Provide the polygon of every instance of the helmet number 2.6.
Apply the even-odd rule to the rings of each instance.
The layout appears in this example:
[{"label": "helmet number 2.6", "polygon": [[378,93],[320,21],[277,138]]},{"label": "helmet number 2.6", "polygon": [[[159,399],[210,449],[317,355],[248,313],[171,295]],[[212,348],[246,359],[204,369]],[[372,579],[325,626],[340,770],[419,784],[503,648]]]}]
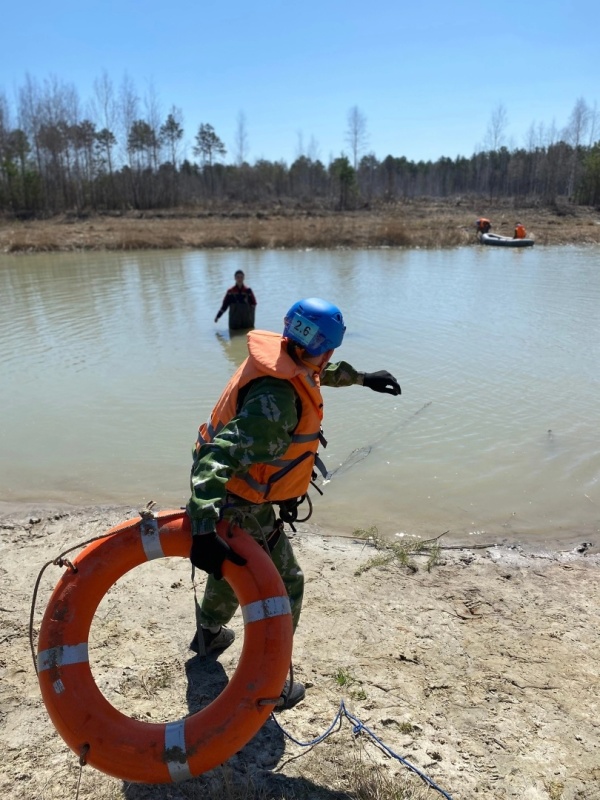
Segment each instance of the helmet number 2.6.
[{"label": "helmet number 2.6", "polygon": [[297,338],[303,341],[307,346],[312,341],[319,331],[318,325],[297,314],[292,321],[292,328]]},{"label": "helmet number 2.6", "polygon": [[317,356],[333,350],[341,345],[345,330],[342,314],[338,307],[320,298],[306,298],[295,303],[289,310],[284,319],[284,325],[283,336],[303,347],[309,356]]}]

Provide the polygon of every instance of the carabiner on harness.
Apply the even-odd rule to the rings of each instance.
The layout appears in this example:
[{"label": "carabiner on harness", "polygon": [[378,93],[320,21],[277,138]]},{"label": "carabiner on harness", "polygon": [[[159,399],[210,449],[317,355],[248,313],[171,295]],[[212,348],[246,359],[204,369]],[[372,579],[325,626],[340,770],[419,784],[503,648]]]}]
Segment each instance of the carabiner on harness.
[{"label": "carabiner on harness", "polygon": [[[291,499],[278,503],[279,511],[279,517],[282,522],[288,524],[295,533],[294,522],[304,522],[308,520],[312,514],[312,503],[308,494],[304,494],[303,496]],[[306,501],[309,505],[308,512],[304,518],[298,519],[298,510],[300,505]]]}]

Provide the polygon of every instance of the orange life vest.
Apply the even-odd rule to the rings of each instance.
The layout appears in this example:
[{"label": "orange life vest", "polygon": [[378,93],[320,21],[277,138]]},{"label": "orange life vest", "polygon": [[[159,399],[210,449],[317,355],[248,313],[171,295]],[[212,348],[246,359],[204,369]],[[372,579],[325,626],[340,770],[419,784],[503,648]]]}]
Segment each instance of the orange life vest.
[{"label": "orange life vest", "polygon": [[207,423],[200,426],[196,448],[196,453],[203,444],[211,442],[220,431],[239,411],[238,404],[241,390],[256,379],[269,376],[289,381],[293,386],[301,406],[298,424],[294,430],[290,446],[282,456],[267,463],[254,464],[245,472],[235,475],[228,480],[226,487],[228,491],[256,504],[268,501],[278,502],[301,497],[307,492],[313,473],[319,442],[325,443],[321,433],[321,423],[323,415],[323,404],[318,373],[294,361],[285,348],[287,341],[280,334],[263,331],[253,331],[248,334],[248,357],[233,375],[216,404]]},{"label": "orange life vest", "polygon": [[526,237],[526,232],[525,228],[522,224],[518,224],[515,228],[514,237],[512,238],[515,238],[522,239]]}]

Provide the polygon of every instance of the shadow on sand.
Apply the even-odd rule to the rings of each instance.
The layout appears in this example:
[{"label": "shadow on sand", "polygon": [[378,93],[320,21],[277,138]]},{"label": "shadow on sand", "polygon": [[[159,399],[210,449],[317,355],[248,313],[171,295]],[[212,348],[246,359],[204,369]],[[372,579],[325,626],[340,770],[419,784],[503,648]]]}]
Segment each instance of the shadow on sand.
[{"label": "shadow on sand", "polygon": [[[266,800],[270,798],[281,800],[348,800],[353,796],[314,783],[308,779],[274,774],[270,771],[278,764],[285,751],[284,734],[270,716],[251,741],[223,765],[188,781],[178,784],[156,785],[123,783],[123,797],[132,800],[213,800]],[[188,685],[186,699],[190,713],[195,713],[208,705],[222,692],[228,681],[226,672],[217,660],[193,657],[186,662]]]}]

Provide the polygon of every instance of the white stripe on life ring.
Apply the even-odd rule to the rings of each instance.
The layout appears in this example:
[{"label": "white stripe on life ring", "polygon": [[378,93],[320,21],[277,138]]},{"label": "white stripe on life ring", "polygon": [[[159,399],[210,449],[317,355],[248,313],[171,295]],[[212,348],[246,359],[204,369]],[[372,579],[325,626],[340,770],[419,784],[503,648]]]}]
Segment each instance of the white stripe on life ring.
[{"label": "white stripe on life ring", "polygon": [[164,553],[161,545],[158,526],[158,520],[152,516],[151,518],[143,519],[140,524],[140,534],[143,548],[148,561],[164,557]]},{"label": "white stripe on life ring", "polygon": [[253,602],[242,607],[242,612],[244,624],[246,624],[273,617],[281,616],[292,613],[288,595],[267,598]]},{"label": "white stripe on life ring", "polygon": [[193,777],[190,771],[186,753],[185,734],[185,720],[179,720],[179,721],[168,723],[165,728],[165,759],[169,772],[171,778],[173,782],[179,782]]},{"label": "white stripe on life ring", "polygon": [[39,652],[37,657],[38,673],[55,667],[73,664],[87,662],[89,661],[88,650],[88,641],[74,645],[62,645]]}]

